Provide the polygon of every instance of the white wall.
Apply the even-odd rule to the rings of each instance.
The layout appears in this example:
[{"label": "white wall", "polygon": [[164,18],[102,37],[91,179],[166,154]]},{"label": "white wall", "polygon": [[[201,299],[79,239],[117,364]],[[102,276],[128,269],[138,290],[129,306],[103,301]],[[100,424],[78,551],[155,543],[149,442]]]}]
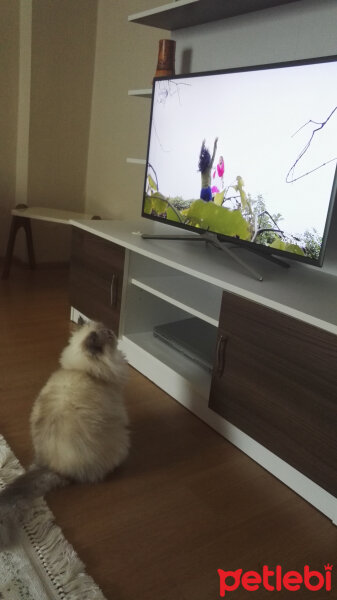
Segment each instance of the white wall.
[{"label": "white wall", "polygon": [[16,161],[17,139],[17,126],[18,108],[17,104],[18,90],[19,58],[19,39],[20,5],[19,0],[0,0],[0,37],[1,41],[0,62],[0,135],[1,142],[0,147],[0,256],[4,254],[10,222],[10,210],[15,201]]},{"label": "white wall", "polygon": [[[0,67],[1,92],[0,97],[0,129],[2,142],[0,156],[0,256],[4,254],[8,236],[11,209],[18,203],[40,206],[47,206],[82,211],[85,205],[85,185],[95,50],[97,0],[0,0],[0,29],[2,44]],[[63,227],[34,221],[32,225],[35,249],[38,262],[69,260],[70,246],[69,232]],[[20,232],[14,254],[26,260],[26,251],[23,232]]]},{"label": "white wall", "polygon": [[171,37],[169,32],[133,24],[128,22],[128,15],[148,9],[156,5],[156,0],[99,0],[98,11],[95,64],[86,186],[86,210],[107,218],[123,219],[140,217],[145,167],[126,164],[126,157],[145,158],[151,101],[146,98],[136,98],[128,97],[128,89],[138,89],[151,88],[157,64],[158,50],[158,40],[162,37]]},{"label": "white wall", "polygon": [[[27,203],[32,206],[42,206],[79,211],[85,211],[85,187],[95,50],[96,34],[97,0],[33,0],[32,21],[31,74]],[[68,260],[70,253],[70,229],[62,226],[35,221],[32,223],[37,261],[42,262]]]}]

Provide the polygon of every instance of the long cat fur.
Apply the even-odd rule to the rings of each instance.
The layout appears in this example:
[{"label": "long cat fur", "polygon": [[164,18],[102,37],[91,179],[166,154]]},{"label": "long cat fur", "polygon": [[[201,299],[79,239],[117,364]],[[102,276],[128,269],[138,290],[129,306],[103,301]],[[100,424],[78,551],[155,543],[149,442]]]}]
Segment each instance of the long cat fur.
[{"label": "long cat fur", "polygon": [[71,337],[60,357],[60,368],[51,375],[34,402],[30,418],[31,436],[35,454],[34,462],[28,471],[17,478],[0,494],[0,508],[7,509],[19,508],[22,503],[43,495],[51,489],[70,481],[81,482],[96,482],[101,480],[125,460],[128,454],[130,443],[129,439],[128,418],[123,398],[122,391],[127,373],[127,364],[122,354],[117,347],[117,341],[113,332],[99,323],[89,322],[80,327]]}]

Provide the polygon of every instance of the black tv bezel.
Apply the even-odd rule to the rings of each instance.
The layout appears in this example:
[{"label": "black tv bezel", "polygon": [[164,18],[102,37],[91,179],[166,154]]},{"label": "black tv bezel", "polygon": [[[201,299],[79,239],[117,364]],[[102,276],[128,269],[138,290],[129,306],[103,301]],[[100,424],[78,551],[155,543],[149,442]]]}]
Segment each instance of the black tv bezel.
[{"label": "black tv bezel", "polygon": [[266,63],[239,67],[235,67],[169,76],[159,77],[154,77],[152,85],[152,93],[150,117],[148,131],[147,150],[144,179],[141,216],[149,220],[162,223],[183,230],[198,234],[210,233],[217,236],[217,239],[221,242],[231,243],[240,246],[258,254],[270,256],[273,255],[286,258],[318,267],[322,267],[324,259],[329,231],[337,195],[337,166],[336,164],[335,172],[322,240],[319,257],[317,260],[286,251],[277,249],[259,243],[244,240],[209,230],[203,229],[177,222],[168,220],[158,216],[145,213],[144,209],[149,161],[150,142],[151,138],[154,100],[154,92],[156,83],[162,81],[173,81],[181,79],[191,79],[195,77],[205,77],[217,75],[275,69],[309,65],[332,62],[337,62],[337,54],[331,55],[271,63]]}]

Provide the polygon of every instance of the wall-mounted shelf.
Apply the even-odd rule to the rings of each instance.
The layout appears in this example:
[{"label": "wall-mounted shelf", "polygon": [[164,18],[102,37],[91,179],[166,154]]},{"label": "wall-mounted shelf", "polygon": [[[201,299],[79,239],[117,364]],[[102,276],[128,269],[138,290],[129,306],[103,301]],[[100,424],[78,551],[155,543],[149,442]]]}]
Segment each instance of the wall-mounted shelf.
[{"label": "wall-mounted shelf", "polygon": [[146,160],[144,159],[134,158],[130,157],[126,159],[126,161],[129,165],[130,164],[146,165]]},{"label": "wall-mounted shelf", "polygon": [[243,14],[273,7],[293,2],[296,2],[300,0],[177,0],[177,1],[135,14],[129,16],[127,21],[168,30],[170,31],[203,24]]},{"label": "wall-mounted shelf", "polygon": [[138,89],[128,90],[128,95],[131,96],[140,97],[151,98],[152,96],[152,89],[150,88],[148,89]]}]

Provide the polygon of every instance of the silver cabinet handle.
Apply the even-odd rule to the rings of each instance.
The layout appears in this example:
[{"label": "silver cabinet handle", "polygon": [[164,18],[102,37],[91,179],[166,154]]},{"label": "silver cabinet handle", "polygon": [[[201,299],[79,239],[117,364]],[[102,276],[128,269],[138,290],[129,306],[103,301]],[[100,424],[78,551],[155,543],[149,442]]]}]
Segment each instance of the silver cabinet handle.
[{"label": "silver cabinet handle", "polygon": [[114,272],[112,275],[110,287],[110,306],[115,306],[117,302],[117,276]]},{"label": "silver cabinet handle", "polygon": [[226,357],[226,350],[228,338],[223,336],[224,335],[220,335],[217,345],[217,376],[220,377],[223,375],[225,367]]}]

